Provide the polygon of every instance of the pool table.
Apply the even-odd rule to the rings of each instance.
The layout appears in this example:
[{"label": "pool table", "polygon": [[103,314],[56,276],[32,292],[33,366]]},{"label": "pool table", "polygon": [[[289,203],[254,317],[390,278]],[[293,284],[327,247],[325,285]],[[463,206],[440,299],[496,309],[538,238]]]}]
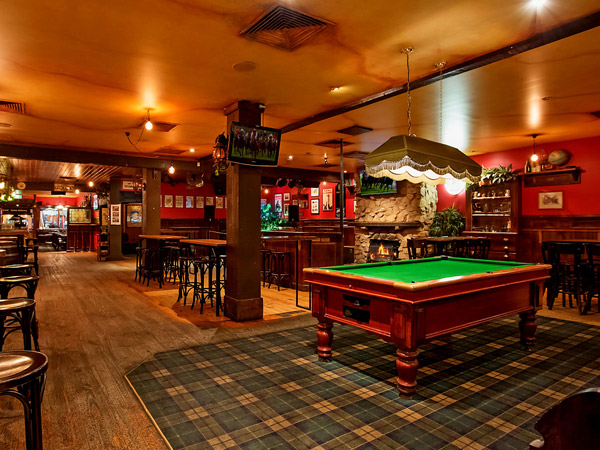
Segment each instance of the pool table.
[{"label": "pool table", "polygon": [[317,318],[318,357],[322,360],[330,360],[334,322],[355,326],[377,335],[397,346],[397,388],[401,396],[410,397],[415,393],[417,384],[417,349],[419,344],[441,335],[454,332],[505,316],[520,314],[520,334],[522,343],[529,348],[535,343],[536,311],[541,308],[541,296],[544,279],[548,279],[551,265],[459,258],[443,256],[412,260],[304,269],[307,282],[311,284],[313,316]]}]

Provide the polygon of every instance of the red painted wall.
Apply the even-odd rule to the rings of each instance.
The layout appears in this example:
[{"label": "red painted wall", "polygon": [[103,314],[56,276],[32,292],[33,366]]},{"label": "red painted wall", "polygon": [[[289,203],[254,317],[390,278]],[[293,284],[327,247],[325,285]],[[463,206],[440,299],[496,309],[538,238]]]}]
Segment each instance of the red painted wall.
[{"label": "red painted wall", "polygon": [[[336,219],[335,210],[336,206],[335,191],[336,183],[326,182],[322,182],[319,187],[319,197],[311,197],[310,188],[303,188],[301,194],[307,196],[308,200],[308,207],[299,209],[300,220],[309,219]],[[292,204],[292,197],[297,195],[298,189],[286,187],[272,187],[268,188],[268,194],[264,188],[261,192],[261,199],[266,199],[267,203],[274,207],[274,202],[275,194],[282,194],[282,202],[284,204]],[[355,195],[350,193],[346,188],[346,200],[345,204],[346,212],[346,218],[352,219],[355,218],[354,205]],[[333,189],[333,211],[323,211],[323,189]],[[310,204],[311,199],[319,199],[319,214],[311,215]],[[290,200],[286,201],[283,198],[285,193],[290,193]]]},{"label": "red painted wall", "polygon": [[[600,183],[598,183],[600,174],[600,136],[589,138],[545,144],[542,138],[538,138],[536,148],[538,152],[544,151],[547,155],[555,150],[567,149],[572,155],[568,165],[582,168],[581,184],[534,187],[522,188],[521,210],[523,215],[600,215],[600,201],[595,200],[600,197]],[[485,167],[505,166],[512,164],[514,170],[523,170],[526,161],[532,154],[532,145],[522,148],[473,156],[473,159]],[[563,192],[563,209],[557,210],[539,210],[538,205],[538,196],[539,192]],[[443,186],[438,186],[438,211],[445,208],[451,204]],[[465,199],[465,194],[461,192],[454,200],[457,206],[461,205],[464,213]]]},{"label": "red painted wall", "polygon": [[79,203],[79,197],[65,197],[61,196],[49,197],[37,196],[36,199],[37,202],[42,202],[42,206],[52,205],[56,206],[60,205],[67,206],[77,206]]},{"label": "red painted wall", "polygon": [[[196,196],[204,196],[204,203],[206,206],[206,197],[214,197],[215,213],[215,219],[226,219],[226,196],[216,196],[212,184],[207,183],[200,188],[189,189],[186,183],[178,183],[173,186],[168,183],[161,183],[161,190],[162,199],[161,204],[161,219],[179,219],[204,218],[204,208],[196,208]],[[173,195],[173,208],[165,208],[164,204],[165,195]],[[177,194],[184,196],[184,208],[178,208],[175,207]],[[186,196],[193,196],[193,208],[186,208]],[[217,209],[216,207],[216,197],[223,197],[223,209]]]}]

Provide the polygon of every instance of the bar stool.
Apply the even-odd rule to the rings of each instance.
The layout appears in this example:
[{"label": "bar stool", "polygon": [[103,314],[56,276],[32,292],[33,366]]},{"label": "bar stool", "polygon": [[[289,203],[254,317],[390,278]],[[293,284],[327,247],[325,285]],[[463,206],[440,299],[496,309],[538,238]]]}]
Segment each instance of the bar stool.
[{"label": "bar stool", "polygon": [[142,285],[146,280],[146,285],[149,286],[149,279],[155,279],[159,282],[159,287],[162,288],[162,269],[160,261],[159,250],[157,249],[146,248],[142,250]]},{"label": "bar stool", "polygon": [[33,259],[32,263],[34,268],[35,268],[36,275],[39,275],[38,254],[39,245],[31,245],[23,248],[27,249],[24,253],[23,263],[28,263],[28,258],[30,254],[33,254]]},{"label": "bar stool", "polygon": [[587,313],[587,300],[584,294],[582,256],[584,253],[584,247],[582,243],[567,243],[553,242],[550,247],[550,255],[553,260],[552,264],[556,266],[558,279],[559,289],[562,294],[563,306],[565,306],[565,295],[568,295],[570,307],[572,307],[572,297],[575,296],[580,315]]},{"label": "bar stool", "polygon": [[270,266],[269,268],[270,256],[271,250],[267,249],[261,249],[261,271],[260,271],[263,283],[263,287],[265,287],[266,283],[270,276]]},{"label": "bar stool", "polygon": [[271,271],[269,281],[269,289],[273,281],[277,286],[279,292],[281,284],[281,281],[287,278],[291,282],[290,274],[291,264],[291,252],[283,251],[271,251],[270,258],[270,263]]},{"label": "bar stool", "polygon": [[0,276],[2,277],[6,276],[21,275],[26,275],[30,276],[32,272],[33,268],[33,264],[26,263],[24,264],[15,264],[0,266]]},{"label": "bar stool", "polygon": [[179,246],[174,245],[165,247],[166,254],[165,265],[165,281],[172,281],[172,283],[176,283],[178,279],[179,273],[179,258],[181,252]]},{"label": "bar stool", "polygon": [[37,326],[32,330],[32,325],[35,315],[35,300],[23,298],[0,299],[0,352],[2,351],[5,340],[12,333],[20,329],[23,335],[24,350],[31,350],[31,341],[32,335],[36,350],[39,351],[39,347],[37,331]]},{"label": "bar stool", "polygon": [[28,351],[12,351],[0,353],[0,395],[10,396],[19,400],[24,407],[26,442],[27,450],[43,450],[42,433],[41,407],[45,384],[48,359],[43,353]]},{"label": "bar stool", "polygon": [[0,299],[7,299],[11,290],[17,287],[24,288],[27,294],[26,297],[31,299],[35,298],[35,294],[39,280],[38,276],[16,275],[12,276],[0,277]]},{"label": "bar stool", "polygon": [[179,289],[177,301],[179,302],[183,297],[184,301],[183,304],[186,305],[188,293],[194,289],[194,285],[190,278],[190,272],[195,275],[195,268],[193,263],[196,258],[192,256],[179,256]]},{"label": "bar stool", "polygon": [[[137,280],[141,282],[142,278],[143,263],[142,260],[143,249],[140,245],[135,248],[136,258],[136,269],[134,282],[135,281]],[[139,276],[139,280],[138,280],[138,276]]]},{"label": "bar stool", "polygon": [[213,306],[213,292],[212,288],[213,284],[212,275],[215,264],[215,260],[205,257],[193,260],[194,272],[193,293],[193,297],[191,309],[193,309],[197,299],[200,304],[200,313],[203,313],[203,308],[206,298],[209,298],[211,302],[211,306]]},{"label": "bar stool", "polygon": [[600,243],[586,243],[585,246],[588,259],[586,276],[584,277],[587,281],[587,310],[591,309],[591,302],[594,295],[598,296],[598,310],[600,313]]}]

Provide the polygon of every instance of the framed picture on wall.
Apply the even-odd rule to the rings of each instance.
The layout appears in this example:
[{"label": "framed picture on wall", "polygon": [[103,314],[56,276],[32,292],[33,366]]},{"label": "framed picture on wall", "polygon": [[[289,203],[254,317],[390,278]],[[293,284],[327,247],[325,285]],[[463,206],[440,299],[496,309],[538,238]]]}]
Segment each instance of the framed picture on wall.
[{"label": "framed picture on wall", "polygon": [[298,200],[296,199],[294,200],[292,200],[292,205],[298,205]]},{"label": "framed picture on wall", "polygon": [[134,191],[134,181],[132,180],[122,180],[122,185],[121,190],[124,191]]},{"label": "framed picture on wall", "polygon": [[173,196],[171,195],[165,195],[164,198],[164,207],[167,208],[172,208],[173,206]]},{"label": "framed picture on wall", "polygon": [[178,208],[183,208],[184,206],[184,196],[177,195],[176,197],[175,195],[175,207]]},{"label": "framed picture on wall", "polygon": [[204,197],[202,196],[196,196],[196,208],[200,209],[204,208]]},{"label": "framed picture on wall", "polygon": [[311,214],[314,215],[315,215],[319,214],[319,199],[317,198],[315,199],[311,199],[311,204],[310,202],[311,208]]},{"label": "framed picture on wall", "polygon": [[289,216],[289,203],[285,203],[284,206],[283,212],[283,216],[284,218],[288,218]]},{"label": "framed picture on wall", "polygon": [[265,198],[261,198],[261,207],[266,205],[267,203],[267,199]]},{"label": "framed picture on wall", "polygon": [[285,201],[289,201],[290,199],[290,194],[289,192],[285,192],[283,195],[283,200]]},{"label": "framed picture on wall", "polygon": [[540,192],[538,195],[538,209],[563,209],[563,194],[562,190],[557,192]]},{"label": "framed picture on wall", "polygon": [[107,207],[101,207],[100,210],[101,226],[108,226],[110,223],[109,208]]},{"label": "framed picture on wall", "polygon": [[194,206],[194,196],[186,196],[186,208],[193,208]]},{"label": "framed picture on wall", "polygon": [[223,209],[224,205],[224,198],[222,197],[216,197],[216,201],[215,208],[218,209]]},{"label": "framed picture on wall", "polygon": [[324,212],[333,210],[333,189],[329,188],[327,189],[323,189],[323,207],[322,207]]},{"label": "framed picture on wall", "polygon": [[214,204],[214,197],[206,197],[206,202],[204,203],[208,206],[213,206]]},{"label": "framed picture on wall", "polygon": [[316,188],[312,188],[310,189],[310,193],[311,197],[318,197],[319,195],[319,189],[318,187]]},{"label": "framed picture on wall", "polygon": [[274,199],[274,210],[280,217],[283,209],[282,198],[282,194],[275,194]]},{"label": "framed picture on wall", "polygon": [[126,223],[128,227],[142,227],[142,204],[126,204]]},{"label": "framed picture on wall", "polygon": [[307,209],[308,207],[308,200],[299,200],[299,209]]},{"label": "framed picture on wall", "polygon": [[121,225],[121,204],[111,204],[110,207],[110,221],[111,225]]}]

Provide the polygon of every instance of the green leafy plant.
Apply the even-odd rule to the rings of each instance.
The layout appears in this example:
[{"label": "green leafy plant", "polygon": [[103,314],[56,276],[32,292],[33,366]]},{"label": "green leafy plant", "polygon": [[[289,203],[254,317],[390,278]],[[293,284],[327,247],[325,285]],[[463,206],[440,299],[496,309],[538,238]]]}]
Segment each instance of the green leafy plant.
[{"label": "green leafy plant", "polygon": [[269,231],[278,229],[281,224],[281,220],[279,216],[279,211],[276,211],[271,208],[271,204],[266,204],[261,207],[261,231]]},{"label": "green leafy plant", "polygon": [[449,207],[436,213],[429,231],[430,236],[458,236],[464,227],[463,217],[453,204]]},{"label": "green leafy plant", "polygon": [[497,184],[506,183],[511,181],[515,178],[516,174],[512,169],[512,164],[506,166],[501,166],[490,168],[484,168],[482,172],[483,178],[488,178],[491,184]]}]

